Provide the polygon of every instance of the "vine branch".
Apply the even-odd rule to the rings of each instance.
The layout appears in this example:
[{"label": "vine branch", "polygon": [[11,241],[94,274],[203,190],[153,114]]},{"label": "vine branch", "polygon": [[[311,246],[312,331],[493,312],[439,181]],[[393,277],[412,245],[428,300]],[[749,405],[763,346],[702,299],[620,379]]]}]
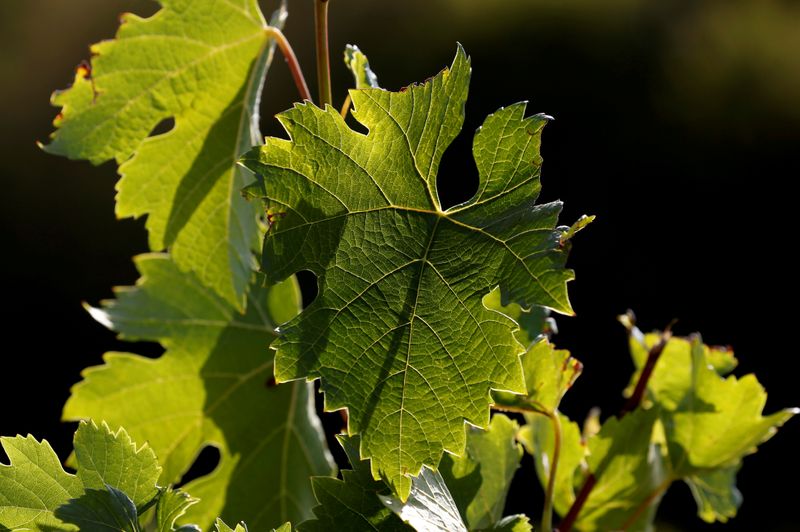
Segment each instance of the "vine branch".
[{"label": "vine branch", "polygon": [[329,0],[315,0],[315,23],[317,74],[320,106],[324,108],[325,104],[332,104],[331,84],[330,75],[330,64],[328,40],[328,4]]}]

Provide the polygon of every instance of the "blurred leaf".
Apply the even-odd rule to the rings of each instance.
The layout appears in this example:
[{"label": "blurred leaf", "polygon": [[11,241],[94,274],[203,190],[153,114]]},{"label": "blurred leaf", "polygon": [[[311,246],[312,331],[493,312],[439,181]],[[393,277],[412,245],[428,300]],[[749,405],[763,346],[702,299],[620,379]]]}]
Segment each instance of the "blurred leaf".
[{"label": "blurred leaf", "polygon": [[532,532],[533,528],[529,521],[528,517],[519,513],[518,515],[514,515],[508,516],[502,519],[492,527],[487,529],[487,532]]},{"label": "blurred leaf", "polygon": [[[91,67],[79,67],[72,88],[53,94],[53,104],[62,107],[47,151],[98,164],[113,159],[120,165],[116,213],[121,217],[148,215],[151,250],[170,249],[179,269],[194,272],[202,284],[210,287],[238,308],[242,308],[254,261],[251,253],[258,241],[257,209],[242,198],[239,191],[253,177],[236,162],[242,153],[262,141],[258,125],[258,108],[262,82],[273,55],[274,43],[264,30],[265,23],[256,0],[231,0],[226,2],[161,0],[163,8],[148,19],[125,13],[116,38],[92,46]],[[174,119],[174,129],[151,137],[151,132],[165,119]],[[281,26],[286,17],[285,2],[274,16],[271,24]]]},{"label": "blurred leaf", "polygon": [[500,521],[505,505],[506,497],[514,475],[519,466],[522,450],[515,440],[519,427],[516,422],[501,414],[495,414],[486,430],[470,427],[467,431],[467,442],[465,454],[461,457],[445,454],[439,466],[439,470],[458,509],[467,527],[471,530],[487,528]]},{"label": "blurred leaf", "polygon": [[353,75],[356,89],[373,88],[379,88],[377,77],[370,67],[368,59],[360,50],[357,46],[348,44],[345,49],[344,60],[346,65]]},{"label": "blurred leaf", "polygon": [[258,530],[291,520],[299,522],[309,517],[313,498],[308,476],[330,474],[334,469],[314,407],[310,384],[303,382],[277,387],[272,385],[272,360],[266,347],[274,337],[275,316],[284,321],[299,309],[299,296],[293,280],[267,289],[255,278],[248,292],[247,312],[242,314],[190,274],[181,273],[167,255],[151,254],[135,259],[142,276],[135,287],[117,289],[117,301],[104,302],[102,309],[90,309],[94,317],[126,338],[160,341],[168,351],[156,360],[125,353],[108,353],[104,358],[106,365],[84,371],[85,380],[75,386],[64,410],[64,419],[97,418],[128,428],[133,439],[147,442],[158,455],[164,469],[161,478],[164,484],[179,482],[205,445],[213,445],[220,451],[220,464],[210,473],[187,483],[183,488],[201,501],[189,508],[182,520],[210,527],[218,515],[229,520],[241,518]]},{"label": "blurred leaf", "polygon": [[594,531],[624,530],[635,531],[653,530],[652,522],[657,506],[657,499],[652,501],[638,519],[629,522],[637,509],[648,501],[654,493],[660,498],[662,486],[669,485],[670,480],[660,445],[652,443],[654,426],[657,419],[657,411],[637,409],[621,418],[611,417],[603,425],[599,433],[588,441],[589,454],[587,460],[589,469],[597,481],[579,515],[575,525],[578,530],[589,532]]},{"label": "blurred leaf", "polygon": [[699,516],[705,521],[711,523],[716,521],[727,522],[729,518],[735,517],[742,500],[742,496],[736,486],[736,475],[741,465],[737,465],[727,468],[717,469],[691,476],[685,479],[697,504]]},{"label": "blurred leaf", "polygon": [[752,374],[738,379],[732,376],[726,379],[719,376],[706,359],[705,349],[699,337],[695,335],[690,344],[683,344],[686,357],[690,362],[691,377],[680,387],[677,383],[670,391],[670,396],[680,396],[679,400],[665,405],[664,425],[674,476],[681,477],[695,475],[712,468],[727,468],[737,465],[742,457],[755,451],[757,445],[769,439],[783,423],[797,413],[798,409],[784,409],[766,417],[761,416],[767,397],[764,390]]}]

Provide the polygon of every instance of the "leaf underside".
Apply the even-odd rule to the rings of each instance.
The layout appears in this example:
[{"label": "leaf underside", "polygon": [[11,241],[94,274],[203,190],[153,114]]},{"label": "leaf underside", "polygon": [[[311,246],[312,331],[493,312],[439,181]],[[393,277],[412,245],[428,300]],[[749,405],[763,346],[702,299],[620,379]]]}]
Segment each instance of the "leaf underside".
[{"label": "leaf underside", "polygon": [[351,91],[354,117],[370,131],[365,135],[351,130],[336,110],[301,104],[277,116],[292,140],[268,138],[264,147],[250,152],[242,162],[264,179],[249,188],[249,195],[261,198],[273,223],[264,241],[262,267],[270,281],[281,280],[302,269],[318,275],[319,296],[303,313],[282,327],[276,343],[276,378],[280,381],[320,378],[328,410],[348,408],[350,434],[361,434],[361,456],[371,459],[372,474],[384,477],[404,500],[423,463],[435,468],[444,450],[461,455],[465,444],[464,420],[485,428],[489,420],[490,388],[524,393],[525,387],[519,356],[524,349],[514,337],[515,321],[484,306],[482,298],[499,284],[505,302],[544,306],[571,314],[565,283],[574,275],[564,267],[568,245],[560,240],[567,229],[555,227],[561,203],[537,204],[541,160],[539,146],[545,115],[524,117],[525,104],[516,104],[489,116],[475,137],[474,153],[480,176],[479,192],[470,201],[442,212],[436,190],[436,178],[442,154],[461,129],[470,73],[469,60],[460,46],[454,64],[427,82],[395,93],[375,88]]}]

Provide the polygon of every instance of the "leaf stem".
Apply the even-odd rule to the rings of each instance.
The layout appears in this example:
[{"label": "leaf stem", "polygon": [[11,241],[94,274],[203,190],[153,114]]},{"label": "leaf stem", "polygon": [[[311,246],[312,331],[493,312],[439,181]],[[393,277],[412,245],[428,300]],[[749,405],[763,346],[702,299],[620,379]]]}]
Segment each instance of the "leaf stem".
[{"label": "leaf stem", "polygon": [[315,21],[317,72],[319,97],[320,106],[324,108],[325,104],[332,105],[332,101],[330,71],[330,64],[328,40],[328,4],[329,0],[315,0]]},{"label": "leaf stem", "polygon": [[300,96],[302,100],[313,101],[302,71],[296,56],[289,42],[281,30],[272,26],[265,26],[265,32],[268,37],[275,39],[289,67]]},{"label": "leaf stem", "polygon": [[543,532],[552,532],[553,502],[557,471],[559,463],[562,435],[562,429],[560,420],[557,412],[548,415],[552,423],[554,434],[554,445],[549,474],[548,483],[546,488],[541,525]]}]

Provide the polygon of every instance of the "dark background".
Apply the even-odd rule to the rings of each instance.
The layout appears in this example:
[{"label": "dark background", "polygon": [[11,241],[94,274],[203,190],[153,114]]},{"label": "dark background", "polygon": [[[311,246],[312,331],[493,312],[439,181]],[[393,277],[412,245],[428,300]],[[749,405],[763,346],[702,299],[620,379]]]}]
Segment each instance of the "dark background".
[{"label": "dark background", "polygon": [[[630,370],[624,333],[614,316],[634,308],[644,329],[662,327],[677,317],[677,333],[702,332],[707,343],[733,345],[740,360],[739,374],[755,372],[770,394],[767,411],[799,404],[795,328],[796,265],[788,256],[798,240],[794,232],[795,200],[787,185],[798,177],[800,129],[800,7],[797,2],[770,0],[682,1],[597,0],[331,0],[334,100],[340,103],[351,80],[338,59],[345,43],[356,43],[367,53],[383,87],[394,89],[426,78],[450,63],[458,40],[472,56],[473,75],[464,131],[446,155],[442,168],[446,203],[470,198],[478,181],[470,153],[471,135],[488,113],[518,100],[530,100],[529,112],[545,112],[557,118],[544,130],[543,198],[565,200],[564,224],[584,213],[597,214],[597,221],[577,238],[570,263],[578,275],[570,287],[577,318],[560,318],[557,341],[585,363],[585,372],[562,406],[568,415],[581,420],[591,406],[599,405],[607,415],[618,411]],[[73,426],[58,423],[61,408],[82,368],[100,363],[103,351],[128,348],[84,313],[80,304],[111,297],[111,286],[132,284],[137,277],[129,257],[147,249],[142,221],[115,220],[113,212],[115,169],[111,163],[98,167],[47,156],[33,142],[46,139],[57,110],[48,106],[49,93],[70,83],[76,65],[88,55],[88,43],[112,37],[123,10],[147,16],[158,8],[154,2],[126,0],[3,0],[0,4],[0,217],[3,281],[0,434],[32,433],[50,440],[62,458],[70,451]],[[675,485],[662,504],[659,530],[796,530],[797,448],[800,425],[795,419],[746,463],[739,477],[745,500],[738,517],[727,526],[702,524],[685,485]],[[293,0],[286,30],[314,87],[311,0]],[[296,94],[284,63],[276,59],[264,95],[264,132],[280,134],[272,115],[290,106]],[[508,506],[510,511],[528,511],[538,522],[538,496],[527,461]]]}]

